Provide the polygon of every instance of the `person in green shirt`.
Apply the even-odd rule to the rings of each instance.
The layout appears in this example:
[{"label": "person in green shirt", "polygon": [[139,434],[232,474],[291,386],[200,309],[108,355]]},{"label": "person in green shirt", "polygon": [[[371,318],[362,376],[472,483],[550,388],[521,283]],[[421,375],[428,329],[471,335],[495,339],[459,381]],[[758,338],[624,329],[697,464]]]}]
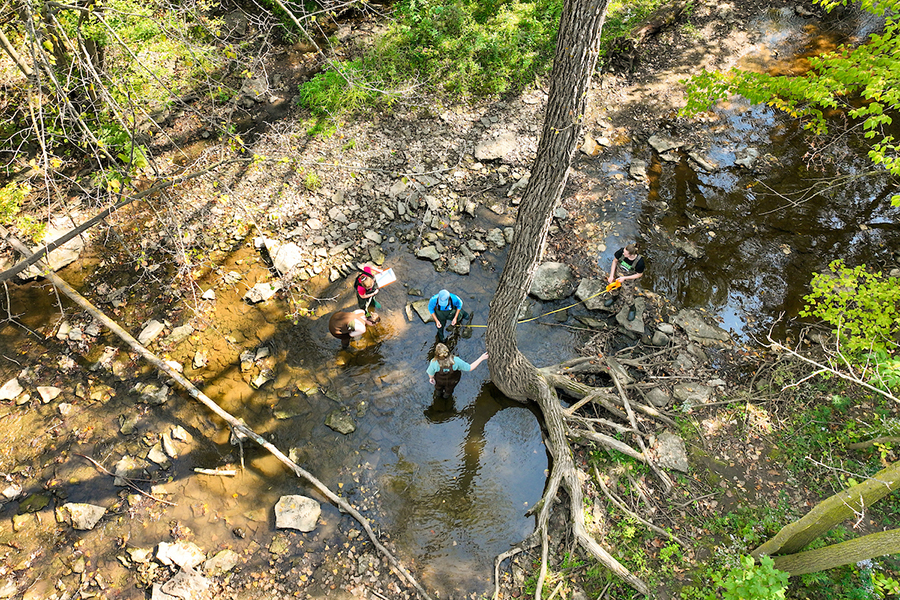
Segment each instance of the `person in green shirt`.
[{"label": "person in green shirt", "polygon": [[449,398],[452,394],[454,389],[460,380],[462,371],[471,371],[488,358],[488,353],[484,353],[470,364],[453,355],[445,344],[437,343],[434,358],[430,363],[427,371],[430,383],[435,386],[435,390],[444,398]]}]

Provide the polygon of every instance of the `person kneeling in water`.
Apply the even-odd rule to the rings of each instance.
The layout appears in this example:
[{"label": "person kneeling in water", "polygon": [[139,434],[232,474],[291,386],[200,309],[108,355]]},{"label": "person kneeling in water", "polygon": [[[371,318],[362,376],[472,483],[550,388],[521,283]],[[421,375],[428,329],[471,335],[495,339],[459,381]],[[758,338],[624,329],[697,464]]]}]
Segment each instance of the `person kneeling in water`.
[{"label": "person kneeling in water", "polygon": [[340,311],[334,313],[329,320],[329,332],[336,338],[341,340],[343,349],[349,347],[350,341],[363,335],[366,331],[366,326],[373,326],[379,322],[380,318],[377,314],[373,313],[367,316],[364,310],[361,309],[350,312]]}]

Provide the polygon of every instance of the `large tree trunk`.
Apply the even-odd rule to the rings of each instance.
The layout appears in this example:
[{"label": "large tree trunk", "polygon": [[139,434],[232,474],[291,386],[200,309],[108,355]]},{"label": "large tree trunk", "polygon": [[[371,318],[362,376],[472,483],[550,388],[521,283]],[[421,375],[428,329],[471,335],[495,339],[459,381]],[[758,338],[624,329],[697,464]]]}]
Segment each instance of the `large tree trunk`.
[{"label": "large tree trunk", "polygon": [[816,572],[844,565],[857,563],[861,561],[885,555],[896,554],[900,549],[900,530],[895,529],[872,534],[823,548],[784,556],[775,556],[775,568],[789,573],[793,576]]},{"label": "large tree trunk", "polygon": [[561,197],[581,132],[587,95],[598,54],[599,40],[608,0],[566,0],[563,7],[544,125],[537,155],[517,218],[513,243],[491,307],[486,337],[492,381],[509,397],[520,401],[533,400],[537,402],[544,417],[552,463],[552,469],[543,498],[537,507],[537,527],[525,544],[542,546],[542,565],[535,596],[540,599],[545,572],[548,547],[547,529],[553,500],[560,485],[568,492],[571,529],[580,546],[641,593],[648,594],[648,588],[594,541],[585,530],[581,483],[568,441],[565,417],[555,391],[547,380],[517,348],[516,323],[519,308],[525,298],[533,279],[534,270],[542,255],[553,209]]},{"label": "large tree trunk", "polygon": [[561,197],[580,135],[588,90],[597,59],[600,35],[608,0],[566,0],[562,13],[543,129],[535,163],[519,209],[512,246],[495,295],[491,302],[490,318],[486,336],[492,380],[508,397],[522,401],[539,398],[546,387],[531,364],[517,349],[516,324],[519,307],[525,298],[533,278],[534,270],[542,255],[553,209]]},{"label": "large tree trunk", "polygon": [[772,538],[756,549],[751,554],[755,559],[761,555],[794,554],[841,522],[854,517],[884,497],[900,487],[900,460],[879,472],[861,484],[846,489],[820,502],[806,515],[800,519],[787,525]]}]

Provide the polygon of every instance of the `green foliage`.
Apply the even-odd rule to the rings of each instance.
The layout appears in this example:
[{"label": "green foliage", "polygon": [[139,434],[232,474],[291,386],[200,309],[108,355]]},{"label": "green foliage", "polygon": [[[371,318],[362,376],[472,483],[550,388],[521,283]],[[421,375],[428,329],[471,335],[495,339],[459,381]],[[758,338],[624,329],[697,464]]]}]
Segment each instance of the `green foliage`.
[{"label": "green foliage", "polygon": [[300,86],[301,101],[316,113],[334,115],[368,106],[390,106],[401,97],[416,93],[422,87],[431,92],[437,91],[452,95],[455,99],[503,93],[520,89],[548,71],[552,59],[561,6],[560,0],[495,0],[484,2],[469,0],[406,0],[398,5],[394,24],[369,52],[356,60],[340,63],[337,70],[327,70]]},{"label": "green foliage", "polygon": [[873,383],[889,389],[900,389],[900,361],[894,357],[898,348],[897,336],[900,332],[900,282],[895,278],[885,278],[880,272],[870,273],[863,264],[853,268],[845,266],[841,260],[832,262],[827,273],[815,274],[811,283],[812,292],[805,297],[807,304],[801,315],[820,318],[832,326],[845,354],[859,364],[864,364],[873,369]]},{"label": "green foliage", "polygon": [[[301,101],[317,115],[333,116],[365,107],[390,108],[395,102],[420,92],[445,94],[455,100],[509,93],[522,89],[547,73],[551,68],[562,5],[561,0],[402,0],[397,7],[395,22],[370,51],[355,60],[339,63],[300,86]],[[665,4],[664,0],[614,0],[609,6],[602,36],[607,41],[626,34],[655,10]],[[603,49],[610,44],[600,41]]]},{"label": "green foliage", "polygon": [[320,177],[315,172],[310,171],[306,175],[304,179],[304,185],[308,191],[314,191],[320,188],[322,184]]},{"label": "green foliage", "polygon": [[124,163],[138,170],[145,168],[149,165],[146,152],[146,148],[142,145],[134,145],[131,135],[116,122],[101,124],[95,135],[101,146],[110,149],[111,153]]},{"label": "green foliage", "polygon": [[0,189],[0,224],[14,227],[20,235],[30,239],[34,242],[38,242],[42,238],[47,225],[29,215],[21,214],[21,207],[27,196],[31,191],[31,186],[27,183],[12,182]]},{"label": "green foliage", "polygon": [[[785,590],[790,574],[775,569],[774,560],[767,556],[762,556],[758,566],[752,557],[744,556],[741,560],[741,567],[733,569],[723,576],[719,573],[714,573],[711,578],[717,586],[725,589],[721,594],[722,600],[785,600]],[[717,596],[715,594],[708,596],[708,600],[716,600]]]},{"label": "green foliage", "polygon": [[[688,81],[688,101],[681,114],[692,115],[705,110],[731,94],[741,95],[755,103],[766,104],[804,120],[806,126],[816,134],[827,133],[826,111],[837,108],[846,109],[850,117],[861,120],[866,137],[874,141],[868,154],[872,162],[895,176],[900,176],[900,146],[891,131],[892,116],[900,109],[900,16],[900,0],[860,0],[861,9],[887,18],[882,34],[871,34],[867,43],[857,47],[841,46],[837,51],[810,58],[811,69],[803,76],[776,76],[733,69],[727,73],[704,72]],[[847,5],[850,0],[815,0],[829,11],[837,5]],[[858,97],[863,100],[861,107],[852,106],[849,101]],[[900,194],[893,196],[892,203],[900,207]]]},{"label": "green foliage", "polygon": [[867,560],[859,563],[819,572],[802,575],[799,579],[806,597],[815,598],[819,600],[862,600],[895,598],[900,596],[900,584],[897,580],[896,571],[886,572],[885,566],[876,561]]},{"label": "green foliage", "polygon": [[367,80],[368,74],[360,61],[350,61],[342,64],[340,71],[326,70],[299,86],[299,97],[300,103],[310,109],[314,115],[321,117],[335,116],[343,112],[354,112],[367,105],[374,104],[382,97],[375,86],[377,82]]},{"label": "green foliage", "polygon": [[30,215],[20,215],[16,220],[16,227],[20,234],[36,243],[42,239],[46,230],[46,223],[37,219]]},{"label": "green foliage", "polygon": [[26,183],[12,182],[0,189],[0,223],[5,224],[11,223],[13,218],[17,216],[20,210],[21,204],[30,190],[30,186]]}]

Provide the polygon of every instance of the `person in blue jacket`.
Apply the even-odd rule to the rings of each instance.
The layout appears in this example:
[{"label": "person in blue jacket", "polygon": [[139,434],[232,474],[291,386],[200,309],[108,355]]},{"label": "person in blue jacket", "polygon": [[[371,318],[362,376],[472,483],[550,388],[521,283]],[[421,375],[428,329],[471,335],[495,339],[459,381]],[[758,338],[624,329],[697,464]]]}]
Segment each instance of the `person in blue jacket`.
[{"label": "person in blue jacket", "polygon": [[462,310],[463,302],[459,297],[449,292],[444,288],[430,299],[428,307],[431,316],[437,327],[437,336],[439,341],[444,341],[447,327],[448,319],[451,326],[456,326],[458,322],[464,320],[469,316],[468,312]]},{"label": "person in blue jacket", "polygon": [[427,371],[430,383],[435,386],[435,390],[444,398],[449,398],[452,394],[454,389],[460,380],[462,371],[471,371],[489,357],[486,352],[470,364],[453,355],[445,344],[437,343],[434,358],[430,363]]}]

